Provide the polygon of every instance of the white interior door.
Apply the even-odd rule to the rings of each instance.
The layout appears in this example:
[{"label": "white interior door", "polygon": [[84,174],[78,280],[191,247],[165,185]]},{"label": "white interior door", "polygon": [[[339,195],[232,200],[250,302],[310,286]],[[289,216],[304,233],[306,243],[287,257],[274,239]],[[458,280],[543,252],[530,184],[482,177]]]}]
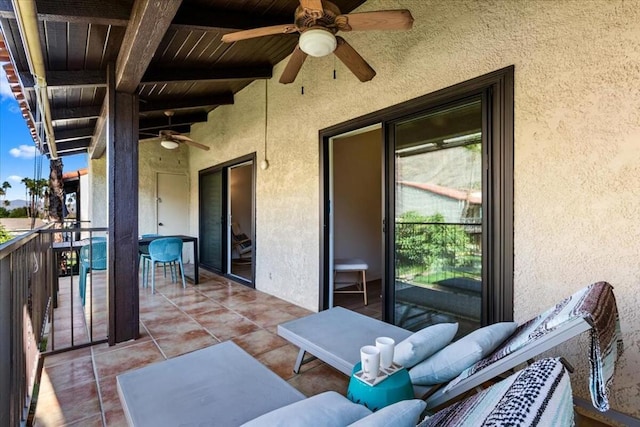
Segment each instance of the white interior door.
[{"label": "white interior door", "polygon": [[[188,176],[180,174],[157,173],[157,233],[163,235],[189,235],[189,191]],[[185,245],[183,252],[183,262],[187,263],[191,262],[192,256],[192,250],[191,245]]]}]

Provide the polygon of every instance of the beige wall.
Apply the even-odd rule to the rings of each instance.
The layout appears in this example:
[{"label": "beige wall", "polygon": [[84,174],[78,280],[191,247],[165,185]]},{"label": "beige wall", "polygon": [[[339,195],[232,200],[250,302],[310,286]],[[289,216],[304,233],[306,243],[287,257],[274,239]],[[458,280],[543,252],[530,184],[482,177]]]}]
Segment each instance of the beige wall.
[{"label": "beige wall", "polygon": [[381,129],[343,138],[336,138],[333,142],[334,196],[332,206],[334,217],[334,258],[359,258],[368,263],[367,280],[381,279],[382,273],[382,196],[381,192],[382,182],[382,162]]},{"label": "beige wall", "polygon": [[189,159],[188,152],[190,148],[183,145],[174,150],[168,150],[161,147],[157,139],[148,139],[140,142],[139,147],[139,234],[146,234],[157,233],[157,174],[160,172],[171,174],[188,174],[189,166]]},{"label": "beige wall", "polygon": [[[515,319],[524,320],[589,283],[604,279],[616,286],[626,350],[619,363],[612,394],[613,408],[640,417],[640,317],[639,313],[640,245],[640,66],[640,4],[636,1],[507,1],[495,2],[370,0],[360,10],[410,7],[416,21],[410,32],[354,32],[343,35],[379,73],[370,83],[360,83],[338,62],[338,80],[332,80],[333,57],[307,59],[295,84],[283,85],[276,82],[285,64],[278,64],[269,85],[269,170],[257,170],[257,253],[256,288],[314,310],[318,304],[319,202],[319,155],[318,130],[481,75],[506,66],[515,64]],[[193,126],[191,137],[213,147],[209,154],[191,152],[192,233],[197,233],[197,170],[253,152],[263,153],[264,81],[254,83],[236,95],[235,105],[220,107],[210,114],[208,123]],[[574,389],[586,399],[586,356],[584,339],[565,348],[563,354],[579,367],[579,374],[573,376]]]},{"label": "beige wall", "polygon": [[88,198],[89,219],[91,220],[91,227],[108,227],[107,183],[106,176],[106,155],[99,159],[90,159],[88,164],[89,186],[90,192],[87,194],[82,195]]}]

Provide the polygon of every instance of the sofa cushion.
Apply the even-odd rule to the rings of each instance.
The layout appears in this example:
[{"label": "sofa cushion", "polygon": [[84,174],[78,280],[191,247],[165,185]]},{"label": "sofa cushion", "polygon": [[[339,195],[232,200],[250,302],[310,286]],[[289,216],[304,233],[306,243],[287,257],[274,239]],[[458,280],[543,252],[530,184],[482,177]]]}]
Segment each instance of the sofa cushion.
[{"label": "sofa cushion", "polygon": [[394,355],[394,362],[408,369],[412,367],[443,348],[451,342],[458,329],[458,323],[442,323],[427,327],[413,334],[395,346]]},{"label": "sofa cushion", "polygon": [[376,412],[361,419],[350,425],[349,427],[386,427],[390,426],[397,427],[415,427],[421,414],[426,409],[426,402],[419,399],[401,401],[381,409]]},{"label": "sofa cushion", "polygon": [[500,322],[479,329],[450,344],[446,347],[409,370],[412,383],[418,385],[434,385],[449,381],[457,376],[463,371],[490,353],[513,333],[517,326],[517,322]]},{"label": "sofa cushion", "polygon": [[246,427],[261,427],[266,426],[275,427],[280,426],[303,427],[317,425],[343,427],[371,414],[370,410],[363,406],[352,402],[345,397],[333,391],[328,391],[274,410],[242,425]]}]

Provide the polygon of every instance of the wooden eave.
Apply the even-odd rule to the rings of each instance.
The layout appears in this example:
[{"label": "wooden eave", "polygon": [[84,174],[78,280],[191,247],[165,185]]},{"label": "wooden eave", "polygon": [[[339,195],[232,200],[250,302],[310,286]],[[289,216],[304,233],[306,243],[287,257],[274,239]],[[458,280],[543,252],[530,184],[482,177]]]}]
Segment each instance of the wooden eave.
[{"label": "wooden eave", "polygon": [[[248,0],[166,0],[162,3],[145,0],[35,0],[42,52],[46,62],[47,91],[51,109],[51,121],[58,150],[61,156],[94,150],[104,114],[107,66],[114,62],[118,76],[118,90],[138,93],[140,101],[140,138],[146,138],[169,125],[163,111],[174,110],[171,128],[186,133],[194,122],[206,121],[207,113],[219,106],[233,104],[235,94],[257,79],[270,79],[273,75],[273,66],[287,57],[297,44],[297,35],[277,35],[228,44],[221,42],[222,35],[238,30],[292,23],[299,0],[272,0],[263,4]],[[0,61],[10,61],[7,73],[12,88],[38,148],[49,156],[47,141],[39,142],[34,113],[36,109],[35,82],[29,68],[24,42],[21,38],[11,0],[0,0],[0,28],[4,36],[0,41]],[[343,13],[349,13],[366,0],[333,0]],[[148,52],[139,37],[151,37],[157,39],[154,51]],[[169,12],[160,9],[170,9],[173,3],[178,8]],[[168,15],[171,21],[163,23]]]}]

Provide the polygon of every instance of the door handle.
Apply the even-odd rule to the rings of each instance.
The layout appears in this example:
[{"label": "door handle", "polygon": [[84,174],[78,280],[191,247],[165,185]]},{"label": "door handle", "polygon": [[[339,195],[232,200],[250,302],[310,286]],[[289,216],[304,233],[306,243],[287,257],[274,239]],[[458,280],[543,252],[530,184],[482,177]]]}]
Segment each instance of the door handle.
[{"label": "door handle", "polygon": [[160,226],[161,226],[165,225],[162,223],[157,224]]}]

